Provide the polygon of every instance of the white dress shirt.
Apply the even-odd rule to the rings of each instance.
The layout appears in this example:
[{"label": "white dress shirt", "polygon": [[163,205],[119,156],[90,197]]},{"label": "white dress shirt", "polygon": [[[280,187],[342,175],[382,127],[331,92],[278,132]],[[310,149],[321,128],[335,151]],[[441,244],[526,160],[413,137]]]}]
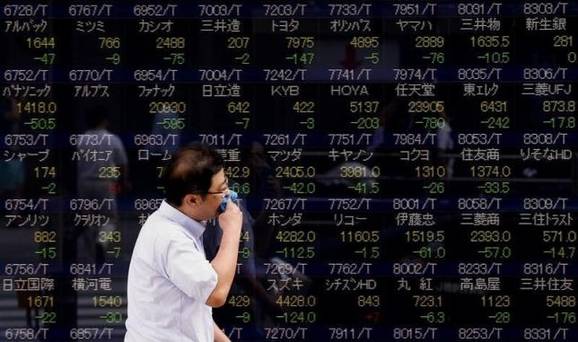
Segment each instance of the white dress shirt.
[{"label": "white dress shirt", "polygon": [[77,161],[78,184],[81,185],[85,181],[99,181],[108,180],[108,178],[103,178],[99,177],[99,173],[103,173],[102,168],[120,166],[125,166],[129,163],[124,146],[121,139],[116,135],[103,128],[84,131],[82,139],[80,138],[77,146],[77,150],[72,159]]},{"label": "white dress shirt", "polygon": [[163,201],[158,210],[151,215],[140,230],[131,259],[128,278],[128,317],[126,323],[127,332],[125,336],[125,342],[178,342],[183,341],[212,342],[214,338],[212,308],[205,304],[217,283],[217,274],[205,256],[202,241],[204,226]]}]

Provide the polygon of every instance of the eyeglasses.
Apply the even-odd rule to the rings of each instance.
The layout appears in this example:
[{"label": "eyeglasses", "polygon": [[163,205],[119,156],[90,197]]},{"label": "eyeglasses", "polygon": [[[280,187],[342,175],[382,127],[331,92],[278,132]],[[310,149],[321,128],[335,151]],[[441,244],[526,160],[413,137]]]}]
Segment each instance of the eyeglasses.
[{"label": "eyeglasses", "polygon": [[205,192],[205,194],[221,194],[225,193],[229,191],[229,189],[226,190],[217,192]]},{"label": "eyeglasses", "polygon": [[225,180],[224,184],[227,186],[227,189],[222,191],[213,192],[209,191],[205,192],[205,194],[221,194],[225,193],[229,191],[228,184],[228,177],[226,177]]}]

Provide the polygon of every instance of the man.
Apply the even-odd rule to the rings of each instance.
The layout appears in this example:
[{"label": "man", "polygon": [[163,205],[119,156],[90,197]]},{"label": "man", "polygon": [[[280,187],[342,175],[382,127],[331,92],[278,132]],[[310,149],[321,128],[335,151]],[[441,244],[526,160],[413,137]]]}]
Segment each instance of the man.
[{"label": "man", "polygon": [[[219,214],[219,207],[229,190],[221,158],[216,152],[202,145],[193,145],[177,151],[165,172],[166,199],[144,224],[138,236],[131,260],[128,279],[128,314],[125,342],[230,341],[212,320],[212,308],[224,305],[234,277],[243,217],[241,212],[235,203],[229,201],[223,213]],[[206,260],[202,240],[205,221],[217,217],[223,233],[219,250],[212,261]]]},{"label": "man", "polygon": [[[128,161],[124,145],[120,137],[109,131],[109,117],[108,110],[103,106],[97,106],[87,111],[85,119],[88,129],[83,133],[83,138],[78,141],[76,154],[77,164],[77,181],[78,197],[93,200],[97,200],[101,203],[106,203],[101,210],[94,210],[83,212],[83,214],[99,214],[108,219],[106,224],[96,224],[86,227],[78,227],[78,260],[89,262],[93,261],[100,265],[105,261],[107,235],[116,229],[119,222],[117,206],[117,197],[120,189],[126,190],[128,186]],[[94,154],[105,157],[94,160],[87,157]]]}]

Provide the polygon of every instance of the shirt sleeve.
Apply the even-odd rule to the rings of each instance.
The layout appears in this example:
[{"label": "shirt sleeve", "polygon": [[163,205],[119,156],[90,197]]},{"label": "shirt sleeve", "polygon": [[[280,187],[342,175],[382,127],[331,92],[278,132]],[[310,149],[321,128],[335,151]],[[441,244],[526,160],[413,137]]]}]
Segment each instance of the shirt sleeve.
[{"label": "shirt sleeve", "polygon": [[198,249],[192,240],[186,240],[182,241],[171,241],[168,245],[166,264],[166,269],[168,277],[183,293],[192,298],[197,299],[204,304],[216,286],[218,278],[216,272],[210,263]]},{"label": "shirt sleeve", "polygon": [[114,146],[114,155],[113,157],[117,166],[124,166],[128,164],[128,160],[124,146],[121,139],[117,136],[113,135],[115,141]]}]

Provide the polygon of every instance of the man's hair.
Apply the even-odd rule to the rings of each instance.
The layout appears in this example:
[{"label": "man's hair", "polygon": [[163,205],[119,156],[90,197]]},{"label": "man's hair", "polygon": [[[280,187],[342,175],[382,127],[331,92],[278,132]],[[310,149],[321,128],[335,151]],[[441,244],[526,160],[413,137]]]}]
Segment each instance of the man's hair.
[{"label": "man's hair", "polygon": [[88,109],[85,114],[85,122],[88,129],[93,129],[104,123],[104,122],[108,120],[109,116],[108,110],[105,106],[101,105],[97,105]]},{"label": "man's hair", "polygon": [[164,178],[164,182],[167,202],[175,206],[180,206],[185,195],[193,193],[199,194],[204,197],[209,190],[211,185],[212,177],[223,168],[223,161],[220,155],[214,150],[205,145],[199,144],[192,144],[182,148],[174,154],[171,160],[165,169]]}]

